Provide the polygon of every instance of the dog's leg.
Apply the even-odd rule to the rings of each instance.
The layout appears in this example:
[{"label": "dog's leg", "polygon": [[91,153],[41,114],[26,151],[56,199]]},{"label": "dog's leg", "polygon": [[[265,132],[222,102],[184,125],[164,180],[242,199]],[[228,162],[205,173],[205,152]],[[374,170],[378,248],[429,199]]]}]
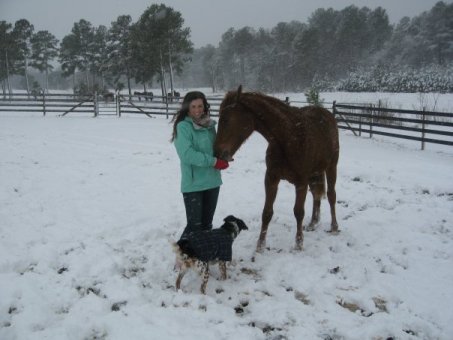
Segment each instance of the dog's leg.
[{"label": "dog's leg", "polygon": [[219,268],[221,275],[221,280],[225,280],[227,279],[227,275],[226,262],[224,261],[220,261],[219,264]]},{"label": "dog's leg", "polygon": [[209,264],[207,263],[203,263],[202,268],[201,274],[202,278],[202,282],[201,289],[200,289],[202,294],[206,294],[206,287],[208,282],[209,276]]},{"label": "dog's leg", "polygon": [[181,268],[177,277],[176,282],[176,290],[178,291],[180,288],[181,282],[185,274],[186,274],[187,270],[186,268]]}]

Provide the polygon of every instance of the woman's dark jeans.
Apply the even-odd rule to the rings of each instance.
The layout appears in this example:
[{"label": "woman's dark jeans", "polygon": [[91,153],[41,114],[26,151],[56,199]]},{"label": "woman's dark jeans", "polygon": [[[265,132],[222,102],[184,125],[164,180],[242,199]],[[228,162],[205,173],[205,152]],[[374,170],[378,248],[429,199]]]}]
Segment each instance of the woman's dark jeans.
[{"label": "woman's dark jeans", "polygon": [[186,238],[187,234],[194,231],[204,230],[208,230],[212,229],[212,223],[218,199],[220,187],[197,192],[183,193],[185,207],[187,220],[187,224],[181,237],[181,239]]}]

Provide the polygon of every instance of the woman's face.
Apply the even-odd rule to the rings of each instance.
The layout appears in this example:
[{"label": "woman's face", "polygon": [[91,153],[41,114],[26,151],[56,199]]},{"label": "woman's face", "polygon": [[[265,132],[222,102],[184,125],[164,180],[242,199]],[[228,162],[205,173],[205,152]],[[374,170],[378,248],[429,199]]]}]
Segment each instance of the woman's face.
[{"label": "woman's face", "polygon": [[189,116],[192,118],[199,119],[204,113],[204,107],[203,100],[201,99],[195,99],[191,101],[189,105]]}]

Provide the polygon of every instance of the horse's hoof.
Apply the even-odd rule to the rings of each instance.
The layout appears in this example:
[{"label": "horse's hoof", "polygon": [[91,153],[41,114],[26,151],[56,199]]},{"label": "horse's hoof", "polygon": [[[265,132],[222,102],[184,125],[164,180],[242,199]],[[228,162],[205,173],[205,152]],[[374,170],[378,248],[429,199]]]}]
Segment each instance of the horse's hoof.
[{"label": "horse's hoof", "polygon": [[305,230],[309,232],[312,231],[316,230],[315,229],[315,225],[310,225],[306,227]]},{"label": "horse's hoof", "polygon": [[266,242],[258,241],[256,249],[257,254],[258,253],[262,253],[265,248],[266,244],[264,243]]},{"label": "horse's hoof", "polygon": [[301,252],[299,251],[303,251],[303,245],[301,244],[296,244],[294,248],[294,251]]},{"label": "horse's hoof", "polygon": [[303,240],[297,240],[294,248],[295,251],[302,251],[303,249]]}]

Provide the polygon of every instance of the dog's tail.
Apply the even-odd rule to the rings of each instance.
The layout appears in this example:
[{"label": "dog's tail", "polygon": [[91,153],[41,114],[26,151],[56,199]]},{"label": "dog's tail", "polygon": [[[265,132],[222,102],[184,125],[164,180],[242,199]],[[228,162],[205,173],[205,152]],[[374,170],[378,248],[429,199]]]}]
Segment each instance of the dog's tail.
[{"label": "dog's tail", "polygon": [[178,244],[179,243],[172,241],[174,242],[171,242],[172,249],[176,256],[174,268],[174,270],[179,270],[183,267],[184,259],[184,255],[182,251],[182,250]]},{"label": "dog's tail", "polygon": [[182,257],[182,255],[183,253],[181,248],[177,242],[173,241],[172,240],[171,245],[172,249],[174,253],[178,256]]}]

